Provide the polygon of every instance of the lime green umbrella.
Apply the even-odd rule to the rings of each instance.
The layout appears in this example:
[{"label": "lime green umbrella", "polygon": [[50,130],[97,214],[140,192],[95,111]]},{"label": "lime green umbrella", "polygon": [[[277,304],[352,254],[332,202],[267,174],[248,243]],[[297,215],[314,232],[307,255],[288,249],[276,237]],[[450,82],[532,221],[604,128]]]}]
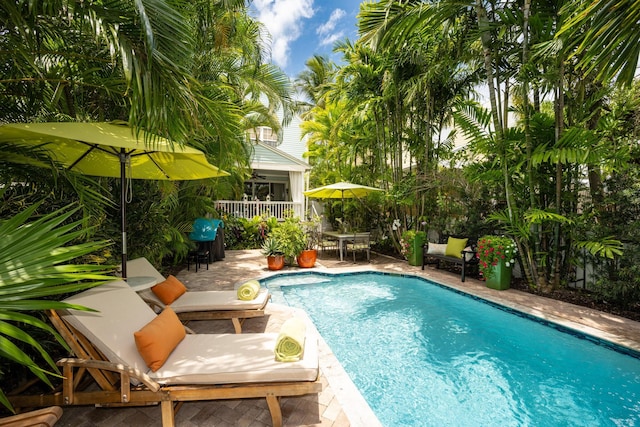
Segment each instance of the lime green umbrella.
[{"label": "lime green umbrella", "polygon": [[342,211],[344,208],[344,198],[360,198],[365,197],[369,194],[375,192],[383,192],[384,190],[377,188],[346,182],[340,182],[308,190],[303,193],[309,198],[334,199],[341,199]]},{"label": "lime green umbrella", "polygon": [[307,197],[314,198],[333,198],[337,199],[352,198],[362,198],[373,192],[380,192],[385,190],[347,182],[339,182],[337,183],[328,185],[305,191],[304,193]]},{"label": "lime green umbrella", "polygon": [[0,126],[0,142],[10,142],[24,145],[41,146],[49,151],[52,158],[63,167],[70,171],[93,176],[121,178],[122,272],[126,278],[127,247],[126,222],[127,179],[170,180],[193,180],[225,176],[229,174],[208,163],[203,152],[193,148],[174,144],[170,141],[157,135],[141,132],[134,134],[132,129],[126,125],[115,123],[92,123],[67,122],[63,123],[33,123],[7,124]]}]

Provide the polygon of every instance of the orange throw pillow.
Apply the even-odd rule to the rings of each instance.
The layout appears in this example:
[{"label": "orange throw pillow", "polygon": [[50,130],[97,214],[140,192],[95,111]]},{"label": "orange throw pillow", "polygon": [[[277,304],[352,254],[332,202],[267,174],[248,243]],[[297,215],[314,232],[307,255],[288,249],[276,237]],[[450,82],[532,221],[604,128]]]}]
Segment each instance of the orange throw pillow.
[{"label": "orange throw pillow", "polygon": [[171,353],[175,348],[184,338],[186,334],[184,327],[175,313],[171,308],[167,307],[153,320],[138,331],[134,333],[135,340],[138,351],[149,368],[155,372],[163,365]]},{"label": "orange throw pillow", "polygon": [[180,297],[183,294],[187,291],[186,287],[177,278],[170,274],[166,280],[152,287],[151,289],[156,296],[166,305],[170,304]]}]

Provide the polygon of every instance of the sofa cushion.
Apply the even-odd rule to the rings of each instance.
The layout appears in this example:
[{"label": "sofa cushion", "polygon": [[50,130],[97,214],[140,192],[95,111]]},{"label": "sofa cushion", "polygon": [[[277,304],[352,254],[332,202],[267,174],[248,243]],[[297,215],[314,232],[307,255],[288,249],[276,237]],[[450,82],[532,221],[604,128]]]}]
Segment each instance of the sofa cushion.
[{"label": "sofa cushion", "polygon": [[465,254],[464,253],[465,259],[465,261],[469,262],[473,261],[476,256],[473,250],[470,246],[468,246],[464,248]]},{"label": "sofa cushion", "polygon": [[284,363],[275,360],[274,351],[278,335],[274,333],[218,334],[187,334],[185,338],[170,355],[164,365],[157,372],[149,372],[149,376],[160,384],[214,384],[293,381],[314,381],[318,375],[318,336],[308,328],[308,334],[305,345],[303,358],[299,361]]},{"label": "sofa cushion", "polygon": [[133,333],[157,317],[154,312],[130,287],[126,282],[120,280],[104,284],[68,298],[63,302],[75,304],[97,310],[93,312],[87,311],[70,310],[61,316],[86,337],[112,362],[122,364],[144,372],[148,371],[147,365],[137,350]]},{"label": "sofa cushion", "polygon": [[436,255],[445,255],[447,244],[446,244],[429,243],[428,245],[427,254]]},{"label": "sofa cushion", "polygon": [[457,258],[462,258],[462,252],[466,246],[468,240],[467,238],[461,239],[457,238],[449,237],[446,246],[445,255]]}]

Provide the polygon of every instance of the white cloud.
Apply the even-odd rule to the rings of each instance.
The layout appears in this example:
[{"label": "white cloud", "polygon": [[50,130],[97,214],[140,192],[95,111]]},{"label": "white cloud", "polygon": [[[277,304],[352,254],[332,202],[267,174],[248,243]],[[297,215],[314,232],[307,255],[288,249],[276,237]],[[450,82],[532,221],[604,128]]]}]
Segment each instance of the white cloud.
[{"label": "white cloud", "polygon": [[329,35],[328,36],[321,39],[320,44],[321,46],[332,45],[333,45],[334,42],[343,38],[345,34],[344,31],[340,31],[340,32]]},{"label": "white cloud", "polygon": [[332,12],[328,21],[317,28],[316,33],[321,37],[320,44],[321,46],[332,45],[336,41],[344,37],[344,31],[334,32],[335,29],[340,20],[346,16],[346,12],[341,9],[336,9]]},{"label": "white cloud", "polygon": [[332,12],[328,21],[317,28],[316,33],[321,36],[325,36],[330,34],[335,28],[337,24],[342,18],[346,16],[346,12],[341,9],[336,9]]},{"label": "white cloud", "polygon": [[253,6],[257,13],[256,19],[262,23],[267,29],[272,39],[271,52],[273,62],[283,68],[287,66],[290,52],[290,43],[300,38],[303,19],[309,19],[314,15],[313,4],[313,0],[253,0]]}]

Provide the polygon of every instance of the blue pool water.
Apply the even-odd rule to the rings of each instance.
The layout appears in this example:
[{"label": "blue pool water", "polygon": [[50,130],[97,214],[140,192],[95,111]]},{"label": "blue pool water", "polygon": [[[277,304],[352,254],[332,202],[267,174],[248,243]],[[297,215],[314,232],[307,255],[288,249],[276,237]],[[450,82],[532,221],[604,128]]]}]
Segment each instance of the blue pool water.
[{"label": "blue pool water", "polygon": [[305,310],[375,413],[382,424],[389,427],[408,426],[640,426],[640,359],[546,325],[450,290],[420,278],[370,273],[327,275],[313,273],[275,276],[263,281],[274,294],[274,299]]}]

